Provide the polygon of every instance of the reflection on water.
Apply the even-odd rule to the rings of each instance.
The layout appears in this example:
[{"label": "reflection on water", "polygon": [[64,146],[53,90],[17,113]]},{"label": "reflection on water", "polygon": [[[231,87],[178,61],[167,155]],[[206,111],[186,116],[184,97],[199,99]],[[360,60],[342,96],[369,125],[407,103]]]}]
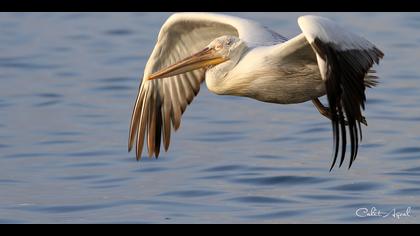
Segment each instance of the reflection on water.
[{"label": "reflection on water", "polygon": [[[286,106],[262,103],[245,98],[221,97],[210,94],[204,86],[184,116],[181,129],[173,137],[170,150],[157,160],[145,158],[137,163],[133,153],[127,154],[128,124],[140,77],[161,25],[170,13],[0,13],[0,198],[0,223],[84,223],[89,222],[114,223],[255,222],[325,222],[348,223],[419,222],[420,202],[420,123],[420,91],[418,57],[420,53],[419,14],[377,13],[319,13],[331,18],[368,38],[387,54],[377,70],[381,80],[379,87],[368,91],[366,116],[369,124],[365,131],[358,159],[349,172],[346,167],[329,172],[332,143],[329,121],[320,116],[310,103]],[[289,38],[300,32],[296,22],[299,13],[231,13],[258,20]],[[406,218],[359,218],[354,214],[359,207],[372,208],[388,210],[412,207],[413,216]]]}]

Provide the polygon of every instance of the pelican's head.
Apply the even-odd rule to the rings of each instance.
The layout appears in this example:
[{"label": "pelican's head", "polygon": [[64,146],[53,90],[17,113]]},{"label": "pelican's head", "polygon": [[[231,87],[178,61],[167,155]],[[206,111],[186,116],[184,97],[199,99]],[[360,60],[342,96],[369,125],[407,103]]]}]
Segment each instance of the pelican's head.
[{"label": "pelican's head", "polygon": [[222,36],[213,40],[206,48],[210,48],[214,50],[216,54],[228,60],[237,62],[246,48],[246,45],[244,41],[243,41],[239,38],[235,36]]},{"label": "pelican's head", "polygon": [[245,42],[239,38],[234,36],[222,36],[215,39],[210,43],[206,47],[200,51],[190,56],[156,72],[149,76],[149,80],[164,78],[173,76],[195,70],[204,68],[205,69],[213,68],[217,66],[229,66],[236,65],[247,48]]}]

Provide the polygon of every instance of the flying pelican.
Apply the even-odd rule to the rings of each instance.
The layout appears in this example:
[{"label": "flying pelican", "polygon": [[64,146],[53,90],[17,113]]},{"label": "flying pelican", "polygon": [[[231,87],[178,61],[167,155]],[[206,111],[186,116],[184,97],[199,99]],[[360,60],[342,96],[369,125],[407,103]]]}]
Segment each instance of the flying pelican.
[{"label": "flying pelican", "polygon": [[[171,123],[175,131],[180,127],[181,117],[187,106],[199,92],[201,82],[205,81],[209,90],[216,94],[248,97],[264,102],[282,104],[302,103],[311,100],[319,112],[331,120],[333,135],[333,159],[330,171],[335,165],[341,144],[341,153],[340,168],[345,158],[348,132],[351,146],[349,169],[357,156],[359,140],[362,136],[361,123],[368,125],[361,111],[365,109],[365,88],[375,86],[377,82],[371,67],[381,59],[384,55],[377,47],[365,39],[341,27],[334,22],[324,17],[308,15],[299,17],[297,22],[303,32],[290,40],[256,22],[242,18],[219,14],[205,13],[176,13],[169,17],[160,30],[156,45],[145,67],[143,79],[134,105],[129,132],[128,148],[130,152],[136,139],[136,156],[138,161],[141,157],[144,142],[147,138],[148,155],[158,157],[162,140],[166,152],[170,143]],[[329,106],[325,107],[318,98],[326,94]]]}]

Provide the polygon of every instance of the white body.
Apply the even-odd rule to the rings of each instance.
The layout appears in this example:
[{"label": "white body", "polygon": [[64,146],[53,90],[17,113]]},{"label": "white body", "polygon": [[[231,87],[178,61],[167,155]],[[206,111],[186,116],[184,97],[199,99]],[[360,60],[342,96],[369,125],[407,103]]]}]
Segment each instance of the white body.
[{"label": "white body", "polygon": [[[284,104],[301,103],[325,95],[325,86],[320,74],[318,66],[315,60],[308,61],[298,60],[289,60],[287,52],[283,55],[281,50],[277,53],[279,45],[272,46],[262,46],[253,48],[245,54],[238,64],[228,72],[222,71],[217,67],[210,69],[206,72],[206,84],[209,90],[220,95],[229,95],[242,96],[256,99],[260,101],[273,103]],[[311,54],[315,56],[311,50]]]}]

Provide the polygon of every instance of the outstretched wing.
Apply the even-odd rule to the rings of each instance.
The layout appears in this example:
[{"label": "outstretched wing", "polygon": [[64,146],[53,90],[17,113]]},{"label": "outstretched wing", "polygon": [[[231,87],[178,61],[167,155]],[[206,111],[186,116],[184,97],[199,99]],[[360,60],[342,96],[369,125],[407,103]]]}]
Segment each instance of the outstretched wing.
[{"label": "outstretched wing", "polygon": [[374,63],[379,63],[379,60],[385,55],[377,47],[365,39],[346,30],[327,18],[316,16],[303,16],[298,18],[298,23],[306,39],[309,43],[315,53],[320,72],[323,80],[325,80],[327,97],[332,116],[332,122],[334,141],[334,157],[331,169],[335,165],[339,151],[340,139],[341,137],[341,154],[340,167],[345,159],[347,140],[345,118],[348,120],[348,129],[351,147],[351,153],[349,167],[350,168],[357,155],[359,139],[359,133],[362,139],[362,132],[360,124],[362,121],[362,111],[365,107],[366,96],[365,93],[365,77]]},{"label": "outstretched wing", "polygon": [[136,139],[136,155],[137,159],[141,158],[144,141],[147,138],[148,155],[158,157],[162,140],[166,151],[170,145],[171,123],[175,130],[179,129],[182,114],[198,93],[206,72],[202,69],[163,79],[146,80],[151,74],[201,50],[213,40],[218,37],[225,35],[236,36],[249,43],[276,43],[286,40],[282,36],[252,21],[240,18],[218,14],[202,13],[177,13],[168,18],[161,29],[154,49],[146,65],[142,82],[134,105],[129,132],[128,149],[131,150]]}]

